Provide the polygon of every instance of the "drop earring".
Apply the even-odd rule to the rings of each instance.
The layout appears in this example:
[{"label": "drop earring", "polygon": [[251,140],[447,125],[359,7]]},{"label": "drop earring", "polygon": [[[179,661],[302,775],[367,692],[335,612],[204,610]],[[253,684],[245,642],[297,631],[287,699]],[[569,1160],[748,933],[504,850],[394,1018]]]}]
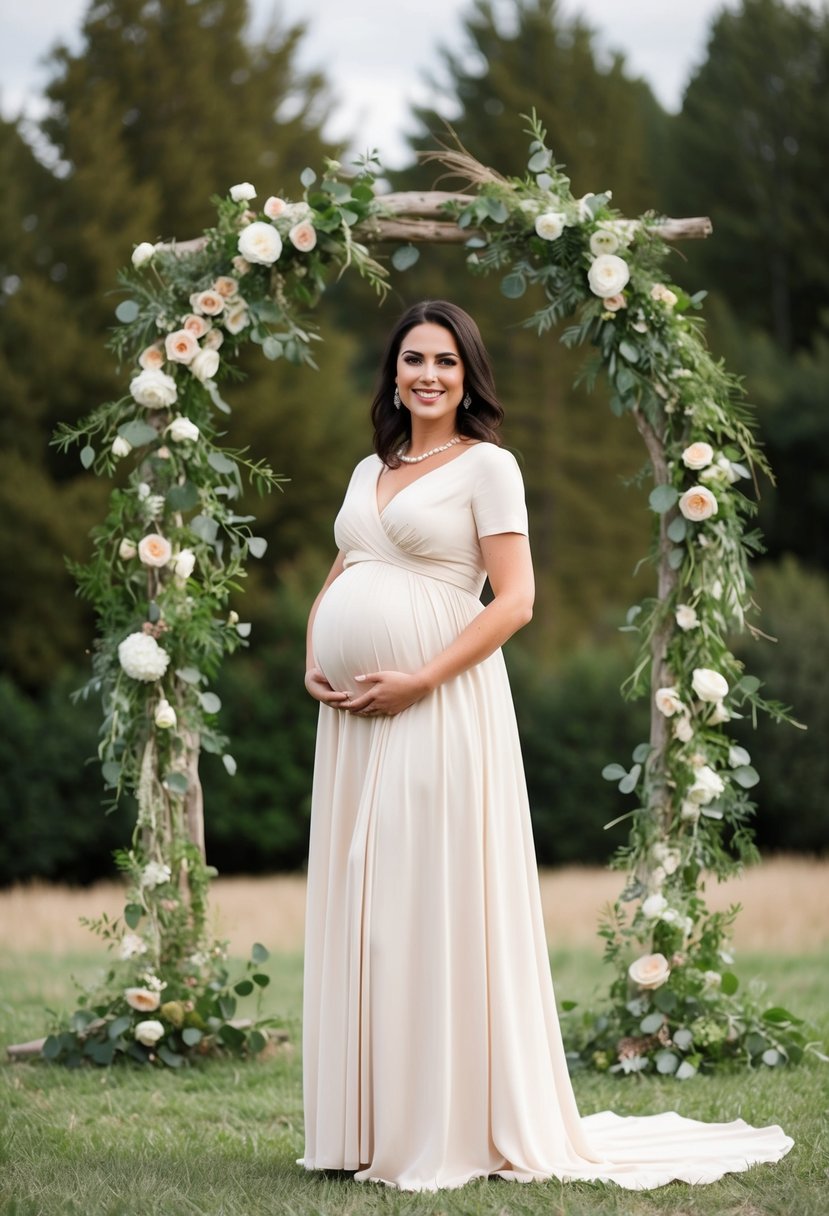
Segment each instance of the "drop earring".
[{"label": "drop earring", "polygon": [[401,399],[399,389],[396,385],[393,396],[393,402],[394,406],[398,411],[401,407]]},{"label": "drop earring", "polygon": [[464,396],[462,404],[464,409],[467,410],[471,407],[472,399],[470,393],[467,391]]}]

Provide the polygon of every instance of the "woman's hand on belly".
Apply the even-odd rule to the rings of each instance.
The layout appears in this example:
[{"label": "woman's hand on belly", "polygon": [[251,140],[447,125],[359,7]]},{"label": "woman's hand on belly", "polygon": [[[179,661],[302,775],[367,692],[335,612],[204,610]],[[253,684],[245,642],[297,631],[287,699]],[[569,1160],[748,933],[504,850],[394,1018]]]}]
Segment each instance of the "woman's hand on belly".
[{"label": "woman's hand on belly", "polygon": [[356,682],[366,686],[366,691],[353,698],[347,706],[348,711],[359,716],[388,715],[395,715],[406,709],[426,695],[431,690],[420,676],[397,671],[390,670],[364,674],[355,676]]},{"label": "woman's hand on belly", "polygon": [[334,690],[320,668],[315,666],[308,669],[305,675],[305,686],[310,695],[319,702],[334,707],[342,707],[349,699],[349,693]]}]

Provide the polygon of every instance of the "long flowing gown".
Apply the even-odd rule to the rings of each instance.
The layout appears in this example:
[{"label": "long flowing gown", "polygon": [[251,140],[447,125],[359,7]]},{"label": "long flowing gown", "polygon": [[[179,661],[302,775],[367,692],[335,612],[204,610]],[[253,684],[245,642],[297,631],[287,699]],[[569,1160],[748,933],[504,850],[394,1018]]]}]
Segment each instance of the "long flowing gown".
[{"label": "long flowing gown", "polygon": [[[612,1181],[630,1189],[652,1188],[676,1179],[698,1184],[784,1156],[793,1143],[777,1126],[755,1129],[743,1121],[706,1125],[671,1114],[622,1118],[608,1111],[581,1118],[573,1095],[559,1028],[544,932],[525,781],[511,696],[500,650],[396,716],[362,717],[321,705],[315,766],[308,879],[303,1041],[306,1169],[353,1169],[357,1181],[377,1180],[408,1190],[435,1190],[493,1174],[519,1182],[555,1178]],[[516,461],[508,451],[480,442],[404,487],[381,512],[375,498],[381,461],[369,456],[355,469],[334,531],[346,565],[319,604],[313,635],[315,659],[334,688],[359,693],[354,675],[386,669],[413,671],[449,644],[480,611],[484,574],[479,537],[527,530],[523,485]]]}]

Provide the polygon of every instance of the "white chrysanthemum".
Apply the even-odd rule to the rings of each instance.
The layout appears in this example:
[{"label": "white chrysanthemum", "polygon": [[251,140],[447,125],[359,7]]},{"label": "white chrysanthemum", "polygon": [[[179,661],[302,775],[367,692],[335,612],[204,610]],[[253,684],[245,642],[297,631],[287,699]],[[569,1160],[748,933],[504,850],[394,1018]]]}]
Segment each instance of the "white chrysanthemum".
[{"label": "white chrysanthemum", "polygon": [[142,632],[136,632],[131,634],[118,645],[118,656],[121,667],[130,678],[145,682],[152,682],[162,678],[166,671],[170,660],[169,654],[159,646],[155,638]]}]

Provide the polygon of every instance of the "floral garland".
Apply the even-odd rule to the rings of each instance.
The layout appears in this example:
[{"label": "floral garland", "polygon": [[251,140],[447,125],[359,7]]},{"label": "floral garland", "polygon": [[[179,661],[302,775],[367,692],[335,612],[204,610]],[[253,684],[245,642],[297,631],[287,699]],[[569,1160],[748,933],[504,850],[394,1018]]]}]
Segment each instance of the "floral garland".
[{"label": "floral garland", "polygon": [[[460,153],[439,156],[477,186],[467,202],[447,205],[458,226],[469,230],[467,264],[476,273],[505,270],[501,290],[511,300],[539,288],[547,301],[526,323],[542,334],[563,317],[576,316],[563,341],[597,348],[587,376],[607,370],[614,414],[631,414],[646,441],[656,484],[649,498],[656,522],[652,559],[658,567],[659,594],[630,609],[625,627],[640,635],[640,654],[624,692],[653,697],[652,737],[635,748],[631,767],[610,763],[602,774],[639,804],[627,814],[631,836],[614,861],[629,877],[601,933],[615,974],[608,1011],[578,1014],[565,1005],[571,1064],[628,1073],[652,1069],[684,1079],[703,1069],[735,1061],[772,1066],[800,1058],[806,1043],[798,1018],[779,1007],[761,1010],[757,997],[738,998],[727,937],[736,912],[710,914],[703,899],[704,875],[727,876],[752,857],[749,791],[759,779],[747,752],[731,743],[721,728],[730,720],[760,710],[790,721],[785,708],[764,698],[726,644],[729,631],[744,628],[751,603],[747,561],[760,542],[747,525],[756,507],[738,485],[766,466],[735,379],[709,356],[695,312],[702,301],[663,281],[666,248],[651,216],[630,222],[611,209],[609,192],[576,199],[533,114],[527,177],[505,180]],[[296,204],[269,196],[261,212],[250,210],[255,188],[243,182],[218,202],[218,223],[201,239],[184,246],[139,245],[120,281],[131,297],[120,304],[113,346],[125,362],[138,362],[127,395],[57,433],[60,447],[80,443],[82,464],[105,476],[136,450],[127,488],[115,492],[90,565],[74,568],[82,593],[94,602],[101,625],[88,693],[103,695],[104,719],[99,753],[113,798],[133,790],[139,803],[135,840],[120,860],[132,883],[123,922],[95,924],[133,970],[107,979],[121,989],[75,1015],[80,1029],[61,1031],[49,1041],[54,1057],[95,1058],[101,1029],[118,1051],[168,1064],[205,1045],[186,1029],[209,1030],[213,1044],[253,1049],[229,1020],[235,1011],[218,947],[206,941],[205,912],[209,876],[192,816],[199,747],[221,754],[230,773],[236,766],[215,723],[220,701],[208,687],[224,655],[247,643],[250,627],[228,610],[229,592],[266,545],[234,509],[243,471],[260,490],[278,487],[282,479],[265,463],[217,444],[216,412],[229,412],[217,382],[235,376],[234,360],[246,340],[261,346],[264,356],[313,365],[312,344],[319,337],[300,313],[317,304],[329,272],[353,266],[382,293],[386,274],[354,236],[356,226],[383,213],[370,160],[348,181],[330,161],[320,183],[311,169],[303,172],[304,199]],[[417,252],[406,245],[391,259],[398,270],[412,264]],[[151,1009],[160,1013],[151,1032],[131,1015]],[[240,996],[267,978],[256,974],[236,984]],[[160,984],[178,993],[173,1002],[154,1002]],[[188,1011],[182,985],[200,992]],[[183,1024],[189,1012],[201,1017],[205,1028]],[[165,1053],[145,1041],[155,1034]]]}]

